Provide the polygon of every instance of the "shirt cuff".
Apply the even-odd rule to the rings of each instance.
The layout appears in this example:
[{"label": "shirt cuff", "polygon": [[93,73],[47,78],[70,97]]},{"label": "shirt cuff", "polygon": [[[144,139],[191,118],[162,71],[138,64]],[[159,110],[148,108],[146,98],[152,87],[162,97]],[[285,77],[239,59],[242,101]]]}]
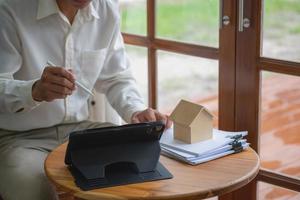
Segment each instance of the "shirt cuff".
[{"label": "shirt cuff", "polygon": [[24,107],[22,107],[15,112],[18,112],[16,113],[29,111],[40,105],[42,102],[35,101],[32,96],[32,88],[33,84],[38,80],[31,80],[29,81],[24,81],[22,85],[22,87],[20,87],[20,96],[22,97],[23,101],[23,103]]}]

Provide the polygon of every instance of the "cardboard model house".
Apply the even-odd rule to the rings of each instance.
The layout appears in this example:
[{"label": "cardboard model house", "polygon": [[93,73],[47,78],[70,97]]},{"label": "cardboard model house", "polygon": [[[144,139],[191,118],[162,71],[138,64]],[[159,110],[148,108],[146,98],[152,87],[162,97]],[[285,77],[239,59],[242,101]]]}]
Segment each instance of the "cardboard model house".
[{"label": "cardboard model house", "polygon": [[212,138],[213,124],[213,115],[204,107],[200,105],[183,100],[181,100],[174,110],[170,116],[174,123],[174,139],[182,141],[189,144],[198,142]]}]

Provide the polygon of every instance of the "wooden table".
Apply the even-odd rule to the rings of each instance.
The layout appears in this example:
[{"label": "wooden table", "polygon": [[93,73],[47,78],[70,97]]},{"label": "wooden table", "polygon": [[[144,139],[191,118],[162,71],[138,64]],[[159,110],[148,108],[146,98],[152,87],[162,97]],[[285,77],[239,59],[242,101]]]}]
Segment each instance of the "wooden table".
[{"label": "wooden table", "polygon": [[49,154],[45,162],[45,170],[48,177],[56,186],[66,191],[71,193],[80,199],[103,200],[138,199],[178,199],[182,200],[201,199],[224,194],[240,188],[250,182],[257,175],[259,168],[259,158],[255,151],[250,148],[240,153],[227,156],[219,159],[195,166],[188,165],[163,156],[160,157],[160,160],[169,171],[173,174],[174,178],[172,179],[121,186],[93,190],[84,192],[77,187],[71,174],[64,163],[65,152],[67,144],[63,144]]}]

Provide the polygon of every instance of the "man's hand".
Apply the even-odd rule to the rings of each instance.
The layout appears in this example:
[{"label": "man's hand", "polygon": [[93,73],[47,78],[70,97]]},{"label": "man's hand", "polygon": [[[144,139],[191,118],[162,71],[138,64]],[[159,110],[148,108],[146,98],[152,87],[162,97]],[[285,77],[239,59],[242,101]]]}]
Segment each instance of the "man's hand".
[{"label": "man's hand", "polygon": [[163,121],[166,127],[166,128],[170,128],[172,124],[172,122],[167,115],[165,115],[151,108],[149,108],[143,111],[135,112],[132,117],[132,123],[137,123],[153,121]]},{"label": "man's hand", "polygon": [[34,100],[39,101],[45,101],[49,102],[54,100],[57,99],[63,99],[72,94],[72,93],[75,89],[75,78],[71,71],[67,70],[62,67],[57,67],[49,66],[44,69],[44,70],[40,80],[36,81],[33,86],[32,89],[32,96]]}]

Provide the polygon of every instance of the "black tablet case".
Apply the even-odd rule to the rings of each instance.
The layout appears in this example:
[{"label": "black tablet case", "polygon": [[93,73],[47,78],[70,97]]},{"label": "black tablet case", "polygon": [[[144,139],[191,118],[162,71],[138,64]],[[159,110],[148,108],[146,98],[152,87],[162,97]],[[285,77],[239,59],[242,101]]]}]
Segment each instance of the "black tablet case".
[{"label": "black tablet case", "polygon": [[66,154],[65,161],[75,179],[75,184],[83,190],[87,190],[106,187],[157,180],[172,178],[172,174],[160,163],[158,162],[161,150],[159,140],[164,129],[163,122],[150,122],[148,123],[142,123],[94,129],[88,129],[70,133]]}]

